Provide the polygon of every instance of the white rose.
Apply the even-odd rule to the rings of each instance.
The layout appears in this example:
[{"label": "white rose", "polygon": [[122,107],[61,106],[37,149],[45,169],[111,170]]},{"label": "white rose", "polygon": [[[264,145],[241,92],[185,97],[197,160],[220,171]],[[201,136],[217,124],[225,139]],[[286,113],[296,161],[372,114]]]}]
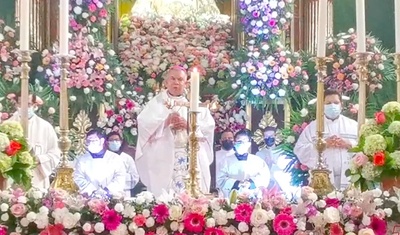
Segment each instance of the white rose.
[{"label": "white rose", "polygon": [[387,217],[391,217],[392,213],[392,209],[391,208],[388,208],[384,209],[384,211]]},{"label": "white rose", "polygon": [[35,221],[36,226],[37,224],[38,229],[44,229],[49,223],[49,221],[48,212],[46,213],[41,213],[37,214],[36,220]]},{"label": "white rose", "polygon": [[115,211],[119,213],[121,213],[124,209],[124,207],[122,203],[117,203],[114,207]]},{"label": "white rose", "polygon": [[55,109],[53,107],[49,107],[48,111],[49,112],[47,113],[51,115],[55,113]]},{"label": "white rose", "polygon": [[137,235],[145,235],[145,230],[143,228],[139,228],[135,230],[134,229],[134,234]]},{"label": "white rose", "polygon": [[358,233],[358,235],[375,235],[375,234],[373,230],[368,228],[369,229],[361,229]]},{"label": "white rose", "polygon": [[109,232],[111,233],[109,234],[114,235],[126,235],[128,234],[128,230],[126,225],[122,223],[117,227],[117,229]]},{"label": "white rose", "polygon": [[304,108],[302,110],[301,108],[300,115],[302,117],[306,117],[307,116],[309,112],[308,113],[308,109]]},{"label": "white rose", "polygon": [[266,211],[262,209],[254,209],[251,215],[251,224],[257,227],[261,226],[262,224],[266,224],[268,221],[269,217],[267,211]]},{"label": "white rose", "polygon": [[105,227],[103,223],[99,222],[95,224],[94,229],[96,233],[102,233],[104,231]]},{"label": "white rose", "polygon": [[136,197],[135,202],[136,203],[139,205],[141,205],[145,202],[145,198],[141,196],[137,196],[139,197]]},{"label": "white rose", "polygon": [[8,204],[4,203],[3,202],[0,206],[0,208],[2,212],[6,212],[9,208]]},{"label": "white rose", "polygon": [[9,220],[9,216],[8,213],[3,213],[5,214],[2,214],[0,218],[2,222],[3,221],[5,222]]},{"label": "white rose", "polygon": [[171,220],[180,220],[180,219],[182,215],[182,209],[181,207],[176,205],[172,205],[169,209],[169,214],[170,214],[169,216]]},{"label": "white rose", "polygon": [[175,221],[173,221],[170,225],[171,230],[173,231],[177,231],[179,228],[179,223]]},{"label": "white rose", "polygon": [[326,202],[323,200],[318,200],[320,201],[316,201],[315,204],[318,208],[324,208],[326,206]]},{"label": "white rose", "polygon": [[150,217],[146,219],[146,224],[145,222],[146,226],[147,227],[153,227],[155,223],[155,221],[153,217]]},{"label": "white rose", "polygon": [[84,88],[83,90],[84,94],[89,94],[90,93],[90,89],[88,88]]},{"label": "white rose", "polygon": [[142,212],[143,216],[147,218],[148,217],[150,216],[150,211],[148,209],[144,209]]},{"label": "white rose", "polygon": [[206,222],[206,227],[210,228],[215,227],[216,223],[215,224],[215,219],[213,218],[208,218]]},{"label": "white rose", "polygon": [[22,218],[20,221],[21,226],[25,227],[29,227],[27,226],[31,223],[25,218]]},{"label": "white rose", "polygon": [[333,207],[329,207],[325,209],[323,214],[324,218],[324,220],[328,223],[338,223],[340,220],[340,215],[339,210]]},{"label": "white rose", "polygon": [[70,96],[69,100],[70,98],[70,102],[71,100],[72,102],[76,101],[77,97],[76,99],[76,96]]},{"label": "white rose", "polygon": [[249,229],[249,225],[248,227],[247,223],[243,222],[240,222],[238,226],[238,230],[242,232],[247,232]]},{"label": "white rose", "polygon": [[85,223],[82,227],[82,229],[86,232],[90,232],[92,229],[92,227],[90,223]]},{"label": "white rose", "polygon": [[70,213],[69,213],[65,215],[62,220],[62,225],[67,229],[71,229],[77,224],[78,220],[74,214]]},{"label": "white rose", "polygon": [[37,216],[35,212],[29,212],[26,216],[27,220],[30,222],[34,222],[35,221]]}]

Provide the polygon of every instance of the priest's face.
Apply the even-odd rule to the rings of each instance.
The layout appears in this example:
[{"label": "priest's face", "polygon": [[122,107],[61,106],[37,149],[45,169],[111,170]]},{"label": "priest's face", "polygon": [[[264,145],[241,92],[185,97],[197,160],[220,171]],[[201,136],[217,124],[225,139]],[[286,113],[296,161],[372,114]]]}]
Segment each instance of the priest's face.
[{"label": "priest's face", "polygon": [[92,135],[87,136],[86,140],[87,148],[88,151],[95,154],[96,153],[100,153],[104,148],[104,138],[98,138],[100,137],[96,134],[92,134]]},{"label": "priest's face", "polygon": [[235,141],[234,148],[236,152],[237,153],[241,155],[247,153],[248,153],[249,149],[251,146],[250,138],[246,135],[237,135]]},{"label": "priest's face", "polygon": [[169,93],[174,96],[179,96],[183,95],[185,89],[187,84],[187,75],[184,71],[176,69],[174,69],[169,71],[165,80],[165,85]]},{"label": "priest's face", "polygon": [[325,116],[329,119],[333,120],[337,119],[340,115],[342,110],[342,105],[341,98],[340,96],[336,94],[331,94],[333,95],[327,95],[324,100],[324,110]]}]

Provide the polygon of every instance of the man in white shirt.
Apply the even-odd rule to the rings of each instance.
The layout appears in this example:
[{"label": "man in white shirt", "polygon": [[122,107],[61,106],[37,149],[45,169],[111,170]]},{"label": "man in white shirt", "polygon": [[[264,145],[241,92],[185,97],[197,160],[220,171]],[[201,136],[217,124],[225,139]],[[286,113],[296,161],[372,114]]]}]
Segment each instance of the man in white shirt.
[{"label": "man in white shirt", "polygon": [[[58,137],[53,127],[50,123],[36,115],[34,111],[38,108],[38,103],[42,103],[41,99],[34,94],[29,94],[28,113],[28,142],[36,161],[37,166],[33,169],[32,176],[32,186],[39,189],[48,190],[50,186],[50,176],[58,165],[60,161],[60,152],[58,144]],[[19,111],[21,106],[20,101],[21,93],[17,93],[17,110],[9,120],[20,121],[21,119]]]},{"label": "man in white shirt", "polygon": [[[342,107],[342,97],[339,92],[332,90],[326,90],[324,97],[324,112],[325,116],[324,121],[324,136],[327,146],[326,150],[323,154],[324,158],[331,173],[330,177],[333,185],[338,189],[345,189],[349,183],[345,173],[349,166],[352,154],[347,151],[357,144],[358,134],[358,125],[356,121],[341,115]],[[317,139],[316,135],[317,125],[316,121],[312,121],[302,132],[294,148],[294,152],[297,156],[300,162],[312,169],[316,166],[317,162],[318,154],[316,150],[315,145]]]},{"label": "man in white shirt", "polygon": [[267,164],[262,159],[255,155],[247,153],[251,146],[251,133],[247,130],[238,131],[235,136],[234,153],[225,157],[221,170],[217,174],[217,185],[220,190],[222,190],[224,197],[229,197],[230,192],[234,190],[251,194],[257,195],[259,187],[268,187],[270,180],[270,173]]},{"label": "man in white shirt", "polygon": [[105,149],[105,136],[98,130],[92,130],[88,132],[86,137],[87,151],[84,155],[78,156],[75,167],[74,178],[75,182],[79,188],[81,193],[96,197],[110,197],[113,195],[123,196],[126,177],[126,172],[124,164],[119,155]]},{"label": "man in white shirt", "polygon": [[220,140],[221,148],[220,150],[216,151],[215,156],[216,172],[217,174],[220,170],[222,166],[221,165],[227,155],[230,155],[234,153],[233,146],[234,148],[234,135],[232,131],[228,129],[227,129],[222,132]]}]

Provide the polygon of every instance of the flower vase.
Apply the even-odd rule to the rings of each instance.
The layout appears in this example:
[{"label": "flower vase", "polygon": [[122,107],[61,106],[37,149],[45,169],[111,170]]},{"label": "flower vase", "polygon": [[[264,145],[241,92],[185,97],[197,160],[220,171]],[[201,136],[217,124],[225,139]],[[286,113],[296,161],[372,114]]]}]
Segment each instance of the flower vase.
[{"label": "flower vase", "polygon": [[383,191],[389,191],[393,190],[393,186],[394,187],[400,188],[400,178],[394,177],[392,178],[383,178],[381,183],[381,187]]}]

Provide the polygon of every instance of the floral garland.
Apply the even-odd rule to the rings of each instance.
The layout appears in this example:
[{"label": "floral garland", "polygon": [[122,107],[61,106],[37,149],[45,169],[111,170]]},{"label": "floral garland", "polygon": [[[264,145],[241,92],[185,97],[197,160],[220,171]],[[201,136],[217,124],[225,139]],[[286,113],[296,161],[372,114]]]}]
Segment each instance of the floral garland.
[{"label": "floral garland", "polygon": [[211,113],[216,123],[215,128],[215,134],[220,134],[227,129],[231,130],[235,133],[240,130],[245,129],[246,125],[247,116],[242,104],[239,102],[231,100],[226,101],[218,100],[218,104],[216,109],[211,109]]},{"label": "floral garland", "polygon": [[245,196],[228,200],[217,198],[212,199],[202,198],[194,199],[185,194],[176,195],[170,194],[165,194],[156,199],[151,193],[145,192],[128,201],[114,200],[110,202],[99,199],[90,199],[79,196],[72,196],[61,190],[52,190],[46,195],[36,190],[25,192],[19,189],[1,192],[0,203],[0,217],[2,221],[0,228],[0,234],[101,234],[124,235],[130,234],[143,235],[165,234],[184,235],[205,234],[203,235],[244,234],[262,235],[269,234],[283,235],[288,234],[308,234],[312,233],[337,235],[341,234],[378,235],[383,235],[389,232],[387,221],[399,214],[397,207],[400,191],[396,190],[397,194],[391,198],[387,191],[383,192],[378,189],[361,193],[352,189],[345,195],[336,191],[323,198],[318,198],[312,188],[304,187],[298,204],[288,204],[282,195],[277,194],[264,190],[262,199],[249,199]]}]

